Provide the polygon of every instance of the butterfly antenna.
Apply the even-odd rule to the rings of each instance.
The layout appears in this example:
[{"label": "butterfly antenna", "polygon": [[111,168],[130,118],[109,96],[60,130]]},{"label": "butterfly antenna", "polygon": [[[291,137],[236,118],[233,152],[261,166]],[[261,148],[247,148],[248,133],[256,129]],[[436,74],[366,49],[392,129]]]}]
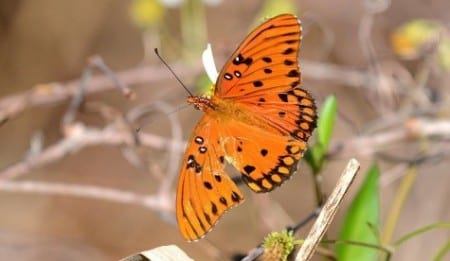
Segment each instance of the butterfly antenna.
[{"label": "butterfly antenna", "polygon": [[180,79],[175,73],[172,69],[162,57],[161,57],[157,48],[155,48],[154,51],[155,53],[161,61],[172,74],[184,89],[189,93],[190,97],[192,97],[194,96],[190,90],[186,87]]},{"label": "butterfly antenna", "polygon": [[173,110],[163,114],[163,115],[156,116],[156,117],[150,120],[144,120],[135,130],[136,132],[140,132],[145,126],[150,125],[159,121],[161,116],[169,116],[190,106],[189,104],[185,104],[183,105],[178,107]]}]

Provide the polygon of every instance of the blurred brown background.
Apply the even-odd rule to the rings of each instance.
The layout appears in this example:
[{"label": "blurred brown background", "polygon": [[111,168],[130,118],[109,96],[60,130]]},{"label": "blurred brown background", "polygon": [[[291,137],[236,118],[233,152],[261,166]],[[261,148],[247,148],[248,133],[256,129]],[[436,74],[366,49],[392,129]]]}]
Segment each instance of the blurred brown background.
[{"label": "blurred brown background", "polygon": [[[0,192],[0,259],[5,260],[83,260],[114,260],[138,251],[163,245],[176,244],[197,260],[211,259],[210,244],[221,250],[225,260],[235,253],[245,253],[257,245],[267,232],[252,220],[257,220],[255,197],[244,187],[247,200],[244,204],[227,213],[207,239],[196,243],[185,243],[179,235],[176,226],[167,223],[157,214],[138,206],[69,197],[7,192]],[[18,0],[14,1],[0,1],[0,97],[20,93],[39,83],[68,81],[79,77],[86,65],[87,58],[98,53],[115,72],[140,66],[143,58],[142,33],[131,21],[129,14],[130,1],[98,0],[94,1]],[[156,191],[155,178],[148,172],[134,168],[123,157],[119,148],[110,146],[98,146],[85,149],[24,175],[21,179],[96,185],[150,194]],[[321,35],[312,29],[305,37],[300,58],[352,66],[356,68],[367,66],[359,48],[358,27],[362,17],[363,1],[296,1],[300,19],[303,13],[314,14],[336,37],[330,53],[324,55],[318,48],[322,40]],[[406,203],[396,234],[402,235],[426,224],[450,221],[448,163],[441,162],[420,167],[418,178]],[[31,136],[40,129],[45,136],[45,145],[49,145],[61,138],[60,123],[68,102],[28,110],[0,127],[0,169],[22,160],[28,148]],[[216,6],[206,6],[208,41],[217,47],[218,53],[229,54],[233,46],[243,38],[260,7],[260,1],[224,1]],[[401,23],[414,18],[432,18],[449,25],[450,2],[444,0],[394,0],[388,10],[376,16],[372,39],[378,55],[383,58],[392,57],[388,41],[390,32]],[[100,100],[124,111],[144,101],[163,100],[177,106],[184,104],[185,92],[172,77],[168,76],[166,81],[155,84],[133,86],[138,98],[131,102],[114,90],[89,96],[88,100]],[[303,175],[297,175],[269,196],[278,202],[295,221],[301,220],[314,209],[314,195],[308,170],[303,162]],[[376,114],[369,108],[365,108],[362,94],[354,89],[306,79],[305,84],[320,103],[328,94],[336,94],[340,111],[357,124],[361,125]],[[405,244],[394,256],[394,260],[428,260],[450,236],[448,231],[438,230],[418,237]],[[324,191],[330,192],[347,159],[331,161],[324,173]],[[183,137],[187,138],[199,114],[190,107],[179,112],[183,128]],[[167,164],[181,164],[167,161],[166,151],[148,152],[148,161],[164,172]],[[166,15],[175,19],[166,19],[167,26],[175,39],[179,38],[178,11],[172,7]],[[382,189],[382,210],[386,211],[398,183],[394,182]],[[345,139],[352,135],[345,123],[337,121],[335,139]],[[157,124],[150,127],[156,134],[165,134],[166,118],[159,116]],[[342,210],[329,233],[335,235],[339,227]],[[362,158],[362,174],[368,167],[371,160]],[[165,52],[175,64],[177,52],[170,54],[172,46]],[[190,86],[196,75],[188,75],[182,79]],[[361,180],[360,175],[347,198],[351,197]],[[94,123],[99,119],[86,115],[84,120]],[[159,65],[158,61],[153,57],[145,63]],[[303,236],[308,232],[306,227],[300,232]]]}]

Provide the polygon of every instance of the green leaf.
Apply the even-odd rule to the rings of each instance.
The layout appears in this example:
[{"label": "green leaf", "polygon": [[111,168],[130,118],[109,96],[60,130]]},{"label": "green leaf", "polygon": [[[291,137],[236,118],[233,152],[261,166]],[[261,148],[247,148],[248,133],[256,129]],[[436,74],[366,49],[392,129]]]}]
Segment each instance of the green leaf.
[{"label": "green leaf", "polygon": [[317,140],[322,146],[325,152],[327,151],[330,143],[334,127],[335,118],[337,110],[337,102],[335,96],[329,96],[325,101],[322,106],[318,121],[318,127],[317,131],[318,133]]},{"label": "green leaf", "polygon": [[[361,187],[347,212],[339,237],[340,240],[348,240],[372,244],[378,244],[378,240],[374,234],[373,227],[377,229],[379,228],[380,211],[379,206],[379,189],[378,185],[379,177],[379,167],[375,164],[373,164],[366,174],[366,177]],[[378,251],[372,248],[365,247],[347,244],[338,244],[336,247],[336,253],[337,259],[341,261],[350,260],[376,260],[378,255]]]},{"label": "green leaf", "polygon": [[334,126],[334,122],[337,109],[337,102],[335,96],[329,96],[325,101],[319,114],[318,126],[317,130],[316,143],[306,152],[305,157],[306,162],[309,164],[314,174],[318,174],[323,167],[324,159],[330,143],[333,130]]},{"label": "green leaf", "polygon": [[317,142],[313,147],[306,151],[304,158],[311,168],[314,175],[319,173],[322,168],[323,164],[325,151],[324,150],[321,144]]}]

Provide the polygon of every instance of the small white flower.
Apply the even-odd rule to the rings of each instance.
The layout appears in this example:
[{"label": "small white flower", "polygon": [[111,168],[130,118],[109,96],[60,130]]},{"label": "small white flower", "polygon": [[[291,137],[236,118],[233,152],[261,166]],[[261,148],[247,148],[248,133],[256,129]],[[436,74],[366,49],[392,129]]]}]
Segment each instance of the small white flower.
[{"label": "small white flower", "polygon": [[[183,1],[184,0],[160,0],[160,1],[164,6],[169,7],[179,7]],[[219,5],[222,1],[223,0],[204,0],[203,2],[208,5],[211,6],[215,6]]]},{"label": "small white flower", "polygon": [[177,7],[181,5],[182,1],[183,0],[160,0],[160,1],[164,6],[169,7]]},{"label": "small white flower", "polygon": [[212,83],[215,83],[218,77],[218,72],[215,64],[213,55],[211,47],[211,46],[208,42],[207,47],[203,52],[202,55],[202,59],[203,65],[208,76]]}]

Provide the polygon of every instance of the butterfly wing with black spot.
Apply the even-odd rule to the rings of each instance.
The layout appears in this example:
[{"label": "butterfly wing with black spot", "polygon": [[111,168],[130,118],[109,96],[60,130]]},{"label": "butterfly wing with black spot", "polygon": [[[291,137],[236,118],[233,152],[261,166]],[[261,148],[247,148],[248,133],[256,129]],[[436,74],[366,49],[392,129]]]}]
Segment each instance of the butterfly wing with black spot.
[{"label": "butterfly wing with black spot", "polygon": [[289,136],[282,136],[277,133],[261,128],[256,128],[252,125],[239,121],[227,125],[222,139],[227,161],[237,168],[246,184],[255,192],[268,192],[281,185],[285,180],[289,179],[296,170],[298,161],[301,159],[306,149],[306,143]]},{"label": "butterfly wing with black spot", "polygon": [[[298,63],[298,59],[301,37],[301,27],[300,22],[295,16],[288,14],[283,14],[268,20],[251,32],[248,37],[244,40],[225,65],[217,80],[215,94],[219,99],[231,101],[240,113],[236,120],[241,122],[231,124],[230,136],[236,133],[241,134],[247,145],[246,153],[241,153],[231,145],[227,149],[230,159],[243,175],[245,181],[254,191],[263,192],[272,190],[295,171],[295,167],[285,163],[290,163],[292,157],[295,165],[306,149],[306,143],[316,125],[317,115],[314,101],[307,91],[301,88],[301,75]],[[270,156],[263,156],[258,152],[265,146]],[[277,182],[279,174],[286,172],[286,164],[289,171],[282,176],[281,182]],[[296,148],[292,152],[286,148]],[[245,136],[246,131],[251,134]]]},{"label": "butterfly wing with black spot", "polygon": [[193,137],[189,141],[185,154],[178,185],[176,199],[176,214],[179,229],[184,238],[190,241],[199,239],[211,229],[224,212],[243,201],[243,196],[236,185],[224,171],[225,152],[219,144],[221,133],[216,121],[207,115],[204,115],[195,128]]},{"label": "butterfly wing with black spot", "polygon": [[217,80],[215,90],[215,95],[222,98],[231,98],[237,101],[245,96],[257,94],[261,92],[287,90],[295,87],[300,84],[301,80],[298,63],[299,47],[301,39],[301,28],[300,21],[293,15],[287,14],[283,14],[270,19],[266,21],[250,33],[247,38],[243,41],[225,64]]}]

